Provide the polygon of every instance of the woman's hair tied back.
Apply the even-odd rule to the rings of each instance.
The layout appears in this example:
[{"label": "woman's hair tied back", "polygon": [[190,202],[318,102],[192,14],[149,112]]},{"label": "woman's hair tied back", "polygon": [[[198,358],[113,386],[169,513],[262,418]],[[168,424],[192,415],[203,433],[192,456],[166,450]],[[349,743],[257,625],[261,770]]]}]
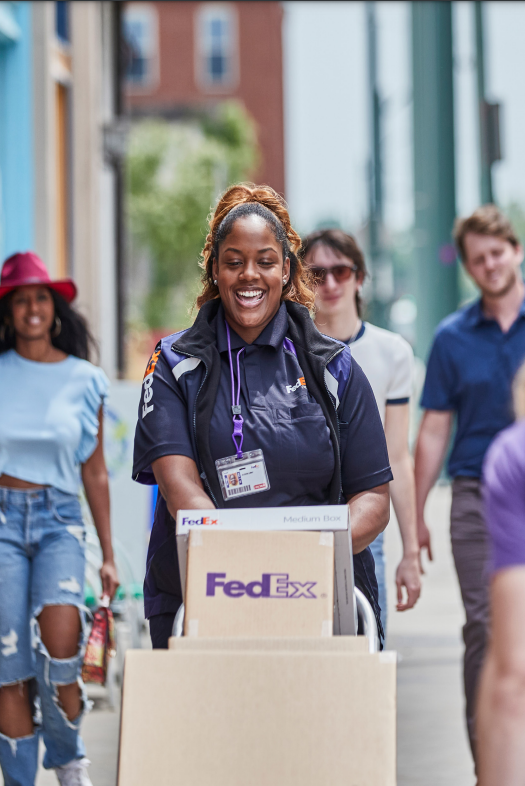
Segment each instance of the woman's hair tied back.
[{"label": "woman's hair tied back", "polygon": [[264,220],[282,247],[283,261],[288,257],[290,261],[290,276],[283,289],[282,299],[293,301],[312,309],[315,302],[310,273],[303,264],[300,253],[301,239],[297,232],[293,229],[284,199],[270,186],[262,185],[258,186],[251,183],[243,183],[230,186],[222,196],[209,218],[209,228],[202,254],[202,290],[197,299],[197,307],[219,296],[219,289],[213,278],[213,262],[218,258],[220,245],[230,233],[236,221],[250,215],[257,215]]}]

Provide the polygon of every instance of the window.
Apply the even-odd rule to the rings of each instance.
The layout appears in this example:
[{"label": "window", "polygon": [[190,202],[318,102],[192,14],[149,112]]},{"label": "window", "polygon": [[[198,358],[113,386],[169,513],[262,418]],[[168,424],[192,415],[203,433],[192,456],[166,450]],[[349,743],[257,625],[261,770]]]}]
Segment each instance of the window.
[{"label": "window", "polygon": [[126,80],[129,88],[152,89],[156,84],[158,77],[158,23],[156,9],[145,5],[131,4],[125,8],[123,16],[123,33],[127,49]]},{"label": "window", "polygon": [[55,3],[55,31],[57,36],[60,41],[66,44],[70,42],[69,25],[69,3],[64,0],[60,0]]},{"label": "window", "polygon": [[222,91],[235,88],[238,80],[237,48],[237,20],[235,10],[231,5],[204,5],[199,9],[196,28],[197,80],[204,89],[209,90],[218,89]]}]

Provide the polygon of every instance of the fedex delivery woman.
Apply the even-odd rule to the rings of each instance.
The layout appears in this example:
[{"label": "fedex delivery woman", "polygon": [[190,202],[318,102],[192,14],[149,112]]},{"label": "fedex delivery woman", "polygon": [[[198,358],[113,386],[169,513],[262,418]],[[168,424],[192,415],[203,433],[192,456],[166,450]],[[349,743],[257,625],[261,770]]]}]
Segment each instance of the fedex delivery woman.
[{"label": "fedex delivery woman", "polygon": [[145,610],[154,647],[165,648],[182,595],[176,565],[175,519],[178,509],[196,509],[335,504],[347,501],[350,507],[356,582],[379,613],[373,559],[367,547],[388,524],[390,468],[382,424],[371,387],[345,344],[320,334],[309,316],[314,300],[308,272],[297,255],[302,241],[292,227],[284,202],[272,188],[237,185],[226,190],[212,217],[203,253],[202,290],[196,304],[201,308],[192,327],[159,341],[146,370],[136,429],[133,478],[141,483],[158,484],[159,494],[149,548],[145,586]]}]

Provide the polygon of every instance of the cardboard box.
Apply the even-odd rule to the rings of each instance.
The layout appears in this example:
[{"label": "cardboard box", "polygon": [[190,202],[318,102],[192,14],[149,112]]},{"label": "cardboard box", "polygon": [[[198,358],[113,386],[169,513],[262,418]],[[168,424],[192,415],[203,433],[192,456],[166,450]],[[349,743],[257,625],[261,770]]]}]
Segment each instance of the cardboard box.
[{"label": "cardboard box", "polygon": [[357,631],[357,614],[353,592],[353,567],[351,534],[348,505],[338,505],[336,506],[315,506],[219,510],[178,510],[176,527],[179,567],[183,596],[185,601],[186,568],[189,532],[194,531],[200,532],[217,531],[326,531],[334,532],[335,540],[335,585],[334,592],[335,604],[333,618],[333,632],[338,635],[355,635]]},{"label": "cardboard box", "polygon": [[184,635],[190,637],[307,636],[332,636],[334,599],[334,536],[332,532],[260,532],[192,530],[189,539],[185,610]]},{"label": "cardboard box", "polygon": [[178,510],[176,528],[177,535],[187,535],[191,529],[218,529],[248,531],[296,531],[347,530],[349,510],[347,505],[335,505],[333,506],[309,506],[221,509],[209,509]]},{"label": "cardboard box", "polygon": [[240,651],[245,650],[276,651],[280,650],[287,651],[321,651],[366,653],[370,650],[367,637],[361,636],[342,636],[323,638],[292,638],[288,637],[270,638],[204,638],[170,637],[169,642],[169,649],[183,652],[192,651],[218,651],[227,650]]},{"label": "cardboard box", "polygon": [[360,654],[337,652],[208,652],[138,651],[127,652],[124,676],[118,786],[143,786],[152,782],[157,786],[258,786],[396,786],[395,731],[396,666],[394,653]]}]

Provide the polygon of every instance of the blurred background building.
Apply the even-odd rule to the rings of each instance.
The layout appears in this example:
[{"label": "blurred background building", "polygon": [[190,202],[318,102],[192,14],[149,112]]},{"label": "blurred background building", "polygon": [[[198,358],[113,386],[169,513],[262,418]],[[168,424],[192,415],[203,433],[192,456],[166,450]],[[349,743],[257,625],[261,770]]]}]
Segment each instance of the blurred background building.
[{"label": "blurred background building", "polygon": [[280,2],[247,2],[225,3],[193,2],[135,2],[126,4],[124,19],[129,55],[126,83],[126,106],[132,118],[152,116],[174,119],[213,114],[220,103],[227,99],[236,99],[242,103],[255,122],[261,155],[259,165],[253,174],[259,182],[271,183],[278,192],[284,193],[284,153],[282,31],[283,8]]},{"label": "blurred background building", "polygon": [[[78,308],[88,319],[98,345],[98,361],[113,382],[106,409],[105,446],[112,493],[113,526],[118,565],[122,580],[121,601],[132,621],[142,614],[139,601],[151,514],[151,491],[130,482],[132,445],[140,385],[115,380],[124,372],[123,251],[122,221],[124,188],[123,159],[126,138],[119,116],[121,109],[121,4],[109,2],[0,2],[0,252],[2,260],[16,251],[34,249],[46,263],[53,277],[73,276],[79,288]],[[94,604],[100,592],[98,573],[100,558],[96,537],[88,533],[88,597]],[[136,641],[136,624],[131,638]]]},{"label": "blurred background building", "polygon": [[188,325],[198,281],[198,260],[206,229],[206,218],[219,193],[231,182],[246,179],[269,183],[287,198],[294,223],[303,234],[321,226],[338,226],[356,234],[366,250],[371,272],[367,295],[370,319],[404,333],[423,360],[437,322],[472,294],[456,260],[450,234],[454,218],[491,199],[510,212],[519,232],[525,234],[525,149],[521,140],[525,117],[521,31],[525,25],[525,2],[492,2],[50,2],[0,2],[0,250],[3,258],[16,249],[34,247],[56,275],[73,275],[79,284],[79,303],[100,342],[100,362],[111,377],[137,378],[159,335]]},{"label": "blurred background building", "polygon": [[119,86],[117,62],[118,32],[117,4],[108,2],[1,2],[0,8],[0,246],[2,259],[17,250],[33,249],[44,259],[54,277],[74,276],[79,288],[78,306],[88,318],[100,348],[100,363],[113,379],[124,362],[119,356],[119,334],[122,329],[118,292],[118,237],[116,172],[111,153],[104,140],[117,115]]}]

